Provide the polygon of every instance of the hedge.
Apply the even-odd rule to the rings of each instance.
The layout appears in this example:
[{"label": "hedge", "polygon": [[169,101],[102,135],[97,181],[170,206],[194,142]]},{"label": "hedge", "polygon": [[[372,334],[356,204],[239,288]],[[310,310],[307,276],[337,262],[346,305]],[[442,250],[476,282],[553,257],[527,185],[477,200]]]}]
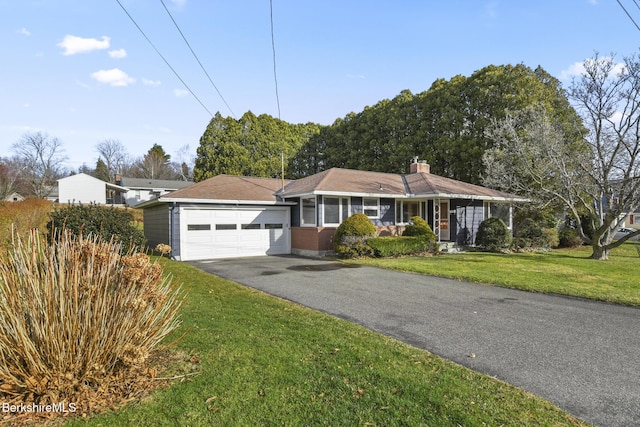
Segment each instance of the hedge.
[{"label": "hedge", "polygon": [[377,237],[368,239],[367,243],[373,250],[375,257],[391,257],[398,256],[413,255],[436,251],[437,248],[431,240],[422,236],[405,236],[397,237],[387,236],[385,237]]}]

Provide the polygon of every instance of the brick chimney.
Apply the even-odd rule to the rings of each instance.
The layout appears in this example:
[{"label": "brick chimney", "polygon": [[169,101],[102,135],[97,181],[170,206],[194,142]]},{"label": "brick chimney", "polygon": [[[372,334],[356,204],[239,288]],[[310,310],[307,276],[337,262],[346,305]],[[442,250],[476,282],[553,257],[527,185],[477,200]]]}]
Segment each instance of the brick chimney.
[{"label": "brick chimney", "polygon": [[430,166],[427,162],[422,160],[418,160],[418,157],[414,157],[411,164],[410,165],[410,173],[414,174],[415,173],[425,173],[429,174],[430,172]]}]

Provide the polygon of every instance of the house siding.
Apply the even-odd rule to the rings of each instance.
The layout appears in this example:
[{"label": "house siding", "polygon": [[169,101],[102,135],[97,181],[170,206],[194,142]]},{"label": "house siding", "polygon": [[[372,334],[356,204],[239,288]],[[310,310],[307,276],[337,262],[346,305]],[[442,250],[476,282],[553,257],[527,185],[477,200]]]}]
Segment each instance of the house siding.
[{"label": "house siding", "polygon": [[161,205],[149,208],[143,210],[144,226],[144,233],[149,247],[153,248],[160,243],[168,244],[174,249],[170,241],[169,232],[170,228],[169,205]]},{"label": "house siding", "polygon": [[389,198],[380,198],[380,218],[376,221],[374,221],[374,225],[379,226],[390,226],[395,225],[395,199]]},{"label": "house siding", "polygon": [[82,174],[78,174],[58,180],[58,196],[59,203],[65,204],[72,203],[82,203],[87,204],[92,203],[106,205],[106,183],[95,178]]}]

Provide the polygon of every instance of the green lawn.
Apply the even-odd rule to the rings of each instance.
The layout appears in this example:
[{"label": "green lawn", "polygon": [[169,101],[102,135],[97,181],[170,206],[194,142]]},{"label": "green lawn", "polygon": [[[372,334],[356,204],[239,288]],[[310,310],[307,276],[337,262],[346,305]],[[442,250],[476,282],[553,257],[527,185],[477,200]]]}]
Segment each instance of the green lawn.
[{"label": "green lawn", "polygon": [[637,244],[628,243],[612,251],[609,261],[599,261],[590,259],[591,249],[587,247],[576,249],[566,249],[543,253],[501,254],[473,252],[420,258],[413,257],[390,259],[369,259],[356,261],[358,263],[424,274],[434,275],[537,292],[552,293],[588,298],[635,306],[640,306],[640,258],[636,249]]},{"label": "green lawn", "polygon": [[187,377],[153,394],[143,402],[130,404],[116,411],[82,420],[70,421],[68,425],[119,426],[260,426],[275,425],[298,426],[308,425],[349,426],[510,426],[549,426],[584,425],[548,402],[516,388],[358,326],[293,304],[204,273],[187,264],[163,260],[166,270],[174,275],[175,282],[181,283],[188,295],[182,311],[183,327],[178,335],[187,332],[174,348],[197,361],[197,375]]}]

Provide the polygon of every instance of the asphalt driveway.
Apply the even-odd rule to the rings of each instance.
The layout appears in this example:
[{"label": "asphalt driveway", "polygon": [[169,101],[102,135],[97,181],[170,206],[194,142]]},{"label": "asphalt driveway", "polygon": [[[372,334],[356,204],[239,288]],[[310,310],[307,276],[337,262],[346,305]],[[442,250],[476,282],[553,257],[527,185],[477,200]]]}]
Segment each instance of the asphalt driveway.
[{"label": "asphalt driveway", "polygon": [[264,257],[190,262],[194,266],[211,273],[320,311],[354,322],[522,388],[549,400],[570,413],[586,421],[601,426],[640,426],[640,309],[565,297],[544,295],[369,267],[353,266],[337,262],[288,256]]}]

